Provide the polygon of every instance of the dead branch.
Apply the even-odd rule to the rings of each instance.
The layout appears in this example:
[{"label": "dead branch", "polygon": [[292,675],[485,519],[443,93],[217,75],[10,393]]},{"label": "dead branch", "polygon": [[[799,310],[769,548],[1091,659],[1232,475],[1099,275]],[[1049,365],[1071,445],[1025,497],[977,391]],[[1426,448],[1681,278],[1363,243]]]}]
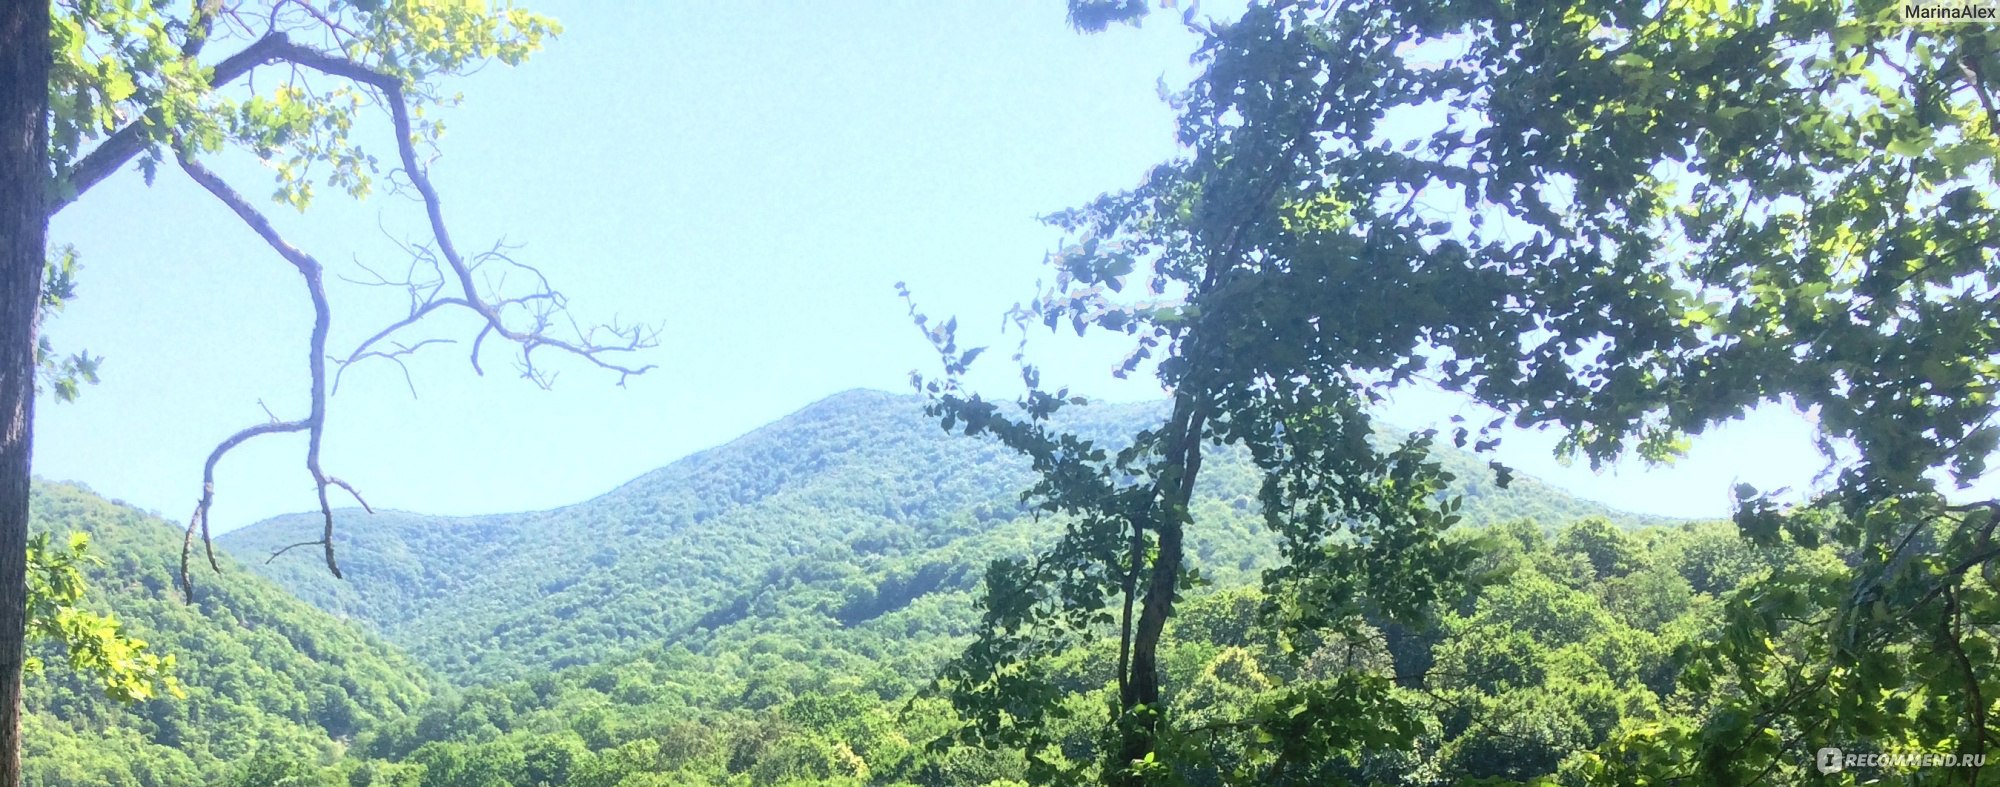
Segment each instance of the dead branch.
[{"label": "dead branch", "polygon": [[326,543],[324,540],[313,540],[303,542],[293,543],[273,551],[267,558],[265,562],[267,565],[273,562],[277,558],[290,551],[294,548],[312,546],[320,546]]},{"label": "dead branch", "polygon": [[[314,310],[314,322],[310,340],[311,410],[306,420],[288,423],[297,427],[281,431],[298,431],[300,427],[309,433],[305,464],[314,482],[324,522],[324,555],[329,571],[337,578],[341,577],[332,542],[333,516],[326,489],[331,482],[321,467],[320,457],[325,425],[327,389],[325,348],[331,320],[331,310],[324,290],[323,267],[315,259],[286,241],[254,206],[202,164],[185,155],[176,157],[186,173],[231,209],[269,245],[298,270],[304,279]],[[241,442],[225,441],[211,456],[203,494],[193,519],[200,524],[205,547],[210,551],[211,567],[215,568],[208,526],[209,511],[213,500],[212,467],[221,456]],[[237,433],[245,437],[278,430],[267,424]],[[185,584],[191,601],[192,584]]]},{"label": "dead branch", "polygon": [[[302,275],[315,313],[309,349],[310,412],[303,420],[272,421],[245,429],[217,445],[204,468],[203,491],[184,538],[181,580],[191,602],[192,585],[188,567],[197,530],[212,568],[218,570],[208,524],[214,498],[214,468],[224,455],[254,436],[283,432],[307,432],[305,465],[312,478],[323,522],[321,538],[280,548],[271,558],[300,546],[322,546],[327,567],[336,579],[342,576],[335,556],[334,519],[327,487],[338,486],[372,514],[372,509],[353,486],[324,472],[320,461],[330,389],[326,363],[335,362],[334,387],[348,366],[373,357],[399,364],[414,397],[416,389],[402,360],[429,345],[456,343],[442,337],[402,341],[392,337],[440,311],[456,307],[476,314],[482,323],[472,342],[470,361],[476,373],[483,374],[478,355],[488,335],[497,335],[519,346],[522,375],[547,388],[556,376],[536,367],[533,352],[544,347],[619,374],[618,385],[656,366],[619,363],[607,358],[610,354],[634,352],[657,345],[658,327],[610,324],[584,329],[570,316],[564,296],[552,288],[539,269],[512,259],[504,243],[468,258],[460,254],[444,221],[440,197],[417,158],[404,77],[292,42],[274,20],[272,30],[216,67],[211,85],[220,85],[253,72],[257,66],[280,63],[345,79],[379,92],[393,123],[402,171],[425,205],[431,239],[422,244],[398,244],[411,255],[411,267],[402,280],[391,280],[365,265],[358,266],[375,280],[355,283],[405,288],[411,303],[409,314],[369,336],[341,359],[325,352],[332,315],[324,284],[325,268],[315,258],[285,240],[262,213],[175,140],[175,156],[183,171],[224,204]],[[145,130],[128,125],[90,153],[69,174],[79,193],[146,147]],[[535,284],[525,295],[504,295],[508,271],[525,271]],[[498,279],[480,269],[488,263],[505,264]],[[567,323],[569,336],[552,335],[552,327]],[[526,316],[526,326],[511,324],[509,314]],[[433,276],[421,279],[419,269],[427,263]],[[598,334],[607,332],[613,339],[599,342]],[[488,280],[482,289],[474,273]],[[458,292],[446,294],[449,281]]]},{"label": "dead branch", "polygon": [[414,354],[426,346],[434,344],[455,344],[456,340],[443,338],[428,338],[409,345],[398,342],[392,342],[393,348],[388,350],[368,350],[358,349],[347,358],[338,362],[338,368],[335,372],[332,390],[334,394],[338,392],[340,382],[349,365],[368,358],[380,358],[396,364],[401,371],[407,387],[413,399],[418,398],[414,382],[404,358]]},{"label": "dead branch", "polygon": [[203,490],[185,535],[180,566],[180,575],[187,600],[192,600],[192,587],[189,569],[193,536],[199,530],[207,557],[212,569],[220,571],[214,556],[208,521],[208,513],[213,502],[215,469],[222,457],[239,445],[259,435],[301,431],[307,428],[305,421],[272,421],[241,430],[216,446],[206,460],[203,473]]},{"label": "dead branch", "polygon": [[510,327],[504,319],[503,309],[533,300],[549,300],[558,311],[563,303],[559,294],[548,288],[539,271],[505,257],[496,250],[482,257],[497,257],[535,273],[544,288],[528,297],[510,299],[487,299],[472,276],[479,260],[469,262],[458,250],[443,216],[441,198],[415,154],[414,135],[402,78],[341,57],[300,46],[286,39],[271,48],[270,58],[351,80],[380,91],[390,112],[402,168],[424,204],[436,250],[459,282],[461,303],[484,319],[490,331],[521,346],[524,376],[544,382],[532,365],[532,351],[543,346],[577,357],[603,369],[619,373],[621,386],[629,377],[653,369],[654,365],[633,366],[611,362],[602,357],[607,353],[635,351],[656,345],[657,330],[641,326],[621,329],[614,326],[607,328],[619,338],[619,343],[597,343],[587,334],[572,341],[548,335],[548,313],[539,313],[533,329],[521,330]]},{"label": "dead branch", "polygon": [[339,487],[348,492],[367,514],[374,514],[373,508],[358,491],[355,487],[345,480],[328,475],[327,482]]}]

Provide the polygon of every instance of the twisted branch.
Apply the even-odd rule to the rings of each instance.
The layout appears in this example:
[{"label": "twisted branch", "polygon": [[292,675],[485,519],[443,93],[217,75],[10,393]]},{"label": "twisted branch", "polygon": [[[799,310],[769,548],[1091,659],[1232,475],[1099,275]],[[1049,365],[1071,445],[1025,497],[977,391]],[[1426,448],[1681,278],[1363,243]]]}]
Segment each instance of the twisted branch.
[{"label": "twisted branch", "polygon": [[[542,282],[542,290],[521,298],[490,300],[482,296],[473,274],[481,260],[469,261],[459,252],[443,216],[441,198],[415,154],[414,133],[402,78],[351,60],[294,44],[280,33],[272,35],[279,42],[270,46],[269,60],[286,62],[370,86],[381,92],[390,111],[403,172],[423,201],[435,247],[459,285],[460,297],[431,301],[440,305],[457,305],[469,308],[486,321],[481,333],[490,332],[521,345],[523,375],[547,387],[549,380],[533,366],[532,352],[543,346],[583,359],[602,369],[618,373],[621,387],[629,377],[657,368],[651,364],[635,366],[611,362],[602,357],[607,353],[636,351],[656,345],[658,330],[639,325],[624,329],[615,324],[605,327],[621,340],[614,345],[595,342],[589,332],[584,332],[575,340],[566,340],[546,334],[551,312],[537,312],[534,329],[520,330],[510,327],[503,318],[504,308],[535,300],[547,300],[559,311],[564,301],[533,268],[513,261],[496,249],[480,257],[502,259],[533,273]],[[388,333],[419,320],[423,314],[415,314],[357,348],[355,356]],[[436,309],[428,308],[418,310],[426,314]]]},{"label": "twisted branch", "polygon": [[[193,588],[189,571],[197,532],[211,568],[217,570],[209,522],[215,496],[215,470],[222,457],[255,436],[303,431],[309,436],[304,463],[313,481],[323,523],[321,538],[279,549],[272,558],[298,546],[321,546],[328,571],[341,578],[333,537],[334,519],[327,487],[340,487],[372,514],[372,509],[353,486],[324,472],[320,459],[326,425],[329,359],[335,363],[334,386],[349,365],[375,357],[400,365],[414,397],[415,387],[402,360],[427,346],[456,343],[439,337],[399,340],[395,336],[433,314],[455,307],[473,312],[482,322],[471,344],[470,363],[482,375],[479,352],[489,334],[519,345],[522,375],[547,388],[555,376],[536,367],[533,351],[545,347],[617,373],[619,384],[656,366],[616,362],[607,356],[656,346],[659,328],[611,324],[584,329],[568,316],[566,300],[537,269],[510,258],[503,244],[469,258],[460,253],[444,221],[441,199],[416,154],[417,135],[412,124],[405,77],[293,42],[274,17],[268,32],[215,66],[209,80],[210,90],[251,75],[260,65],[283,64],[297,80],[305,70],[347,80],[379,93],[393,124],[401,170],[424,204],[431,236],[427,243],[402,247],[412,255],[410,275],[394,283],[362,264],[375,281],[357,283],[405,287],[412,303],[408,315],[379,330],[341,358],[329,357],[326,346],[332,317],[321,263],[283,238],[258,208],[195,158],[183,140],[172,140],[175,157],[182,170],[232,211],[302,275],[315,317],[309,346],[310,410],[303,419],[270,421],[243,429],[215,446],[204,466],[202,491],[184,537],[179,578],[191,603]],[[62,175],[69,195],[51,202],[50,216],[154,144],[158,132],[141,119],[115,131]],[[494,261],[528,272],[536,285],[526,295],[504,296],[505,275],[483,291],[474,277],[483,264]],[[182,49],[192,59],[206,40],[211,17],[202,18],[202,28]],[[429,263],[435,280],[417,281],[418,266]],[[509,324],[509,311],[527,313],[527,326]],[[573,334],[552,336],[550,328],[563,322]],[[613,340],[598,341],[599,331],[609,332]],[[224,22],[241,22],[224,13]],[[295,3],[310,12],[310,4]]]},{"label": "twisted branch", "polygon": [[252,438],[260,435],[302,431],[309,426],[303,421],[274,421],[239,431],[215,447],[206,460],[203,473],[203,491],[184,537],[180,566],[180,577],[191,601],[192,589],[189,569],[193,536],[199,530],[207,558],[213,570],[220,571],[214,555],[207,514],[212,504],[214,495],[214,471],[221,458],[231,450]]},{"label": "twisted branch", "polygon": [[309,434],[305,464],[314,482],[324,522],[323,546],[326,565],[335,578],[341,578],[333,547],[333,515],[326,489],[333,482],[319,464],[325,425],[327,389],[325,349],[332,313],[325,293],[322,264],[284,239],[260,211],[205,166],[186,155],[178,155],[178,163],[188,175],[235,212],[251,228],[303,276],[315,312],[310,341],[311,410],[304,420],[260,425],[244,430],[218,446],[211,454],[204,473],[204,491],[191,520],[189,537],[183,539],[182,580],[189,602],[192,598],[192,584],[187,569],[187,554],[193,528],[198,524],[212,569],[217,569],[209,529],[209,516],[214,497],[213,468],[223,455],[251,437],[267,433],[305,431]]}]

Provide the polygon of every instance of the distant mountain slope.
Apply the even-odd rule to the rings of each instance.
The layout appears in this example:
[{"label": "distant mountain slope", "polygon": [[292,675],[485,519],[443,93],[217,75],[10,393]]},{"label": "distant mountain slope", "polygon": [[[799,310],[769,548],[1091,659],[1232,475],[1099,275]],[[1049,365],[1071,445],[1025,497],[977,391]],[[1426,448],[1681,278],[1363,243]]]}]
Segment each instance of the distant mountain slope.
[{"label": "distant mountain slope", "polygon": [[[1017,494],[1030,480],[1024,463],[995,443],[946,433],[922,414],[918,398],[871,391],[852,391],[828,398],[725,445],[687,457],[590,501],[552,511],[483,517],[451,518],[341,511],[336,517],[347,581],[333,580],[313,556],[293,554],[264,565],[272,549],[318,536],[317,516],[286,516],[226,534],[220,543],[258,571],[323,609],[367,621],[425,662],[463,682],[519,677],[531,671],[600,662],[637,646],[666,643],[753,613],[756,596],[796,571],[869,573],[934,553],[957,556],[926,575],[919,564],[886,579],[895,602],[977,581],[983,562],[1004,549],[1021,550],[1047,525],[1008,529],[1020,535],[996,541],[978,537],[1022,517]],[[1201,496],[1213,526],[1195,544],[1207,571],[1250,571],[1270,549],[1256,514],[1256,476],[1245,461],[1211,461]],[[1523,478],[1506,491],[1496,489],[1483,460],[1446,449],[1443,461],[1460,476],[1470,522],[1531,516],[1549,523],[1612,512]],[[1163,404],[1081,407],[1075,429],[1089,434],[1128,434],[1163,417]],[[857,600],[841,615],[864,616],[871,601]]]},{"label": "distant mountain slope", "polygon": [[210,783],[231,773],[236,764],[258,750],[289,759],[311,761],[339,755],[341,741],[368,724],[393,719],[429,699],[434,681],[423,668],[375,636],[304,603],[225,557],[221,575],[200,568],[194,604],[184,603],[174,581],[181,545],[179,528],[69,484],[37,483],[32,494],[33,531],[61,534],[79,530],[91,534],[90,552],[104,563],[87,570],[91,606],[115,613],[128,633],[148,641],[154,650],[174,656],[187,698],[163,698],[127,707],[105,699],[95,686],[73,674],[50,652],[46,674],[29,679],[26,691],[26,780],[28,784],[174,787]]}]

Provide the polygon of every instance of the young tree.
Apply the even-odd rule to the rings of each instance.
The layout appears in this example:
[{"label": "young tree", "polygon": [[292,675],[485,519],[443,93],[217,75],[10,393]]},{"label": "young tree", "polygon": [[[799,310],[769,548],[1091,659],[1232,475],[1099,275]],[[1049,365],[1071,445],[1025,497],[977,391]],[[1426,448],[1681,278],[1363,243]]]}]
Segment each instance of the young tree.
[{"label": "young tree", "polygon": [[[942,377],[921,381],[945,427],[993,435],[1031,457],[1042,476],[1029,499],[1072,518],[1059,545],[1030,560],[996,565],[988,576],[986,631],[941,679],[973,721],[962,738],[1047,749],[1034,728],[1060,697],[1037,677],[1036,659],[1071,641],[1112,629],[1119,637],[1117,744],[1102,773],[1109,781],[1166,782],[1177,770],[1153,654],[1185,580],[1186,505],[1207,446],[1243,445],[1264,473],[1264,514],[1283,541],[1283,565],[1267,574],[1268,620],[1295,636],[1348,631],[1361,612],[1416,617],[1465,564],[1439,536],[1453,518],[1423,434],[1399,444],[1374,440],[1367,405],[1395,386],[1422,378],[1502,411],[1517,425],[1562,430],[1562,450],[1600,463],[1633,451],[1650,460],[1673,456],[1690,435],[1771,402],[1815,413],[1833,479],[1790,510],[1745,488],[1738,522],[1752,539],[1837,543],[1846,571],[1786,576],[1736,603],[1729,639],[1691,679],[1732,679],[1742,700],[1693,729],[1631,742],[1642,775],[1748,779],[1814,741],[1951,741],[1959,754],[1987,751],[1998,598],[1978,576],[1995,571],[2000,502],[1949,503],[1944,486],[1979,479],[1999,439],[2000,333],[1994,158],[2000,147],[1994,27],[1907,24],[1885,0],[1634,4],[1580,0],[1545,4],[1465,2],[1255,3],[1237,23],[1201,25],[1203,74],[1176,101],[1185,156],[1157,167],[1140,187],[1052,217],[1075,241],[1050,258],[1055,285],[1013,313],[1019,323],[1127,333],[1137,344],[1125,373],[1152,357],[1175,405],[1167,422],[1116,453],[1060,430],[1048,418],[1070,400],[1042,390],[1031,366],[1019,408],[1001,408],[964,389],[954,321],[928,329],[945,363]],[[1244,719],[1273,780],[1294,764],[1399,735],[1393,701],[1346,683],[1275,715]],[[1143,11],[1143,3],[1075,0],[1071,19],[1093,29]],[[1883,691],[1905,693],[1925,714],[1867,706]],[[1489,448],[1497,437],[1460,428],[1453,439]],[[1801,651],[1771,655],[1765,643],[1797,641]]]},{"label": "young tree", "polygon": [[[567,301],[534,269],[498,246],[483,251],[462,249],[451,235],[440,196],[422,162],[442,129],[429,111],[458,101],[442,83],[488,62],[520,63],[558,29],[554,22],[524,10],[475,0],[275,0],[241,3],[195,0],[179,3],[10,0],[0,6],[0,323],[0,787],[18,784],[19,696],[26,600],[26,536],[32,410],[38,377],[64,396],[95,373],[94,359],[82,354],[59,358],[37,334],[38,312],[70,294],[73,255],[47,256],[46,220],[121,168],[135,163],[149,181],[169,162],[206,190],[300,276],[312,321],[307,370],[309,394],[294,417],[274,417],[226,437],[209,455],[183,553],[181,580],[192,597],[188,567],[197,535],[206,549],[217,462],[245,441],[274,434],[304,434],[303,471],[312,479],[327,529],[314,542],[337,577],[331,489],[361,496],[320,464],[330,388],[348,366],[372,359],[394,362],[452,340],[424,333],[435,314],[469,312],[479,326],[468,347],[473,370],[482,372],[482,348],[489,339],[512,343],[521,375],[547,386],[546,355],[566,354],[625,378],[652,368],[618,357],[652,345],[656,332],[644,326],[581,327],[567,316]],[[425,210],[429,237],[409,246],[408,275],[375,280],[408,296],[410,312],[338,354],[326,346],[334,310],[324,286],[325,265],[284,238],[259,208],[206,163],[229,149],[248,151],[275,166],[278,202],[306,211],[320,185],[363,198],[386,173],[354,136],[359,119],[372,112],[387,118],[391,155],[385,178],[393,190],[414,194]],[[511,268],[529,289],[502,292],[482,269]],[[268,76],[252,90],[248,78],[262,71]]]}]

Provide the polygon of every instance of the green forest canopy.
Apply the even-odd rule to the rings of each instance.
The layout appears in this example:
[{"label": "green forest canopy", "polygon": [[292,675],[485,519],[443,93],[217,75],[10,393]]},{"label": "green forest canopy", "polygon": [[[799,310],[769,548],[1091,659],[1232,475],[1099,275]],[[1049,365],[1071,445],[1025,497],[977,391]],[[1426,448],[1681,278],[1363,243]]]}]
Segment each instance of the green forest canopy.
[{"label": "green forest canopy", "polygon": [[[982,442],[928,430],[908,401],[853,397],[570,510],[444,525],[407,515],[355,543],[355,565],[383,579],[356,591],[269,569],[319,611],[232,567],[190,607],[172,607],[150,559],[180,547],[166,527],[66,487],[40,487],[45,529],[86,531],[107,565],[79,564],[136,639],[89,638],[177,681],[126,681],[53,669],[31,698],[32,771],[51,783],[582,784],[1448,783],[1479,779],[1604,783],[1805,781],[1816,748],[1984,756],[1994,739],[1997,504],[1949,499],[1947,488],[1985,476],[2000,366],[2000,266],[1994,261],[1995,53],[1991,26],[1908,26],[1891,3],[1256,4],[1238,21],[1206,25],[1201,78],[1176,98],[1185,152],[1138,186],[1053,217],[1075,242],[1053,257],[1055,284],[1013,314],[1021,325],[1126,334],[1175,395],[1165,409],[1097,421],[1026,366],[1019,407],[996,405],[962,383],[979,350],[958,348],[954,325],[916,315],[940,351],[924,415]],[[1826,441],[1849,451],[1828,484],[1801,503],[1742,487],[1735,522],[1624,527],[1506,483],[1507,474],[1442,447],[1488,448],[1497,424],[1447,435],[1384,433],[1367,408],[1386,389],[1419,377],[1471,396],[1525,426],[1557,427],[1583,459],[1670,458],[1688,435],[1772,401],[1814,410]],[[1088,30],[1143,14],[1143,3],[1077,1],[1071,18]],[[459,684],[433,686],[420,667],[326,611],[363,619]],[[1408,108],[1441,112],[1437,127],[1387,140],[1384,119]],[[877,413],[909,427],[850,451]],[[232,539],[241,549],[277,545],[282,521]],[[49,552],[56,599],[74,599],[60,552]],[[1971,783],[1979,768],[1895,775]],[[1425,194],[1465,204],[1444,217],[1417,208]]]},{"label": "green forest canopy", "polygon": [[[1487,449],[1502,422],[1561,431],[1561,452],[1599,464],[1629,454],[1664,462],[1693,434],[1774,403],[1813,412],[1832,478],[1800,504],[1739,484],[1736,524],[1758,544],[1837,548],[1833,563],[1787,567],[1738,599],[1714,648],[1689,656],[1689,685],[1726,688],[1720,709],[1623,737],[1603,771],[1616,780],[1760,781],[1826,740],[1933,751],[1980,762],[1991,743],[1995,547],[2000,501],[1952,501],[1946,491],[1981,479],[2000,439],[1994,392],[2000,377],[2000,264],[1996,264],[1994,160],[2000,144],[1992,26],[1910,23],[1897,3],[1255,3],[1238,21],[1202,23],[1201,76],[1174,97],[1183,154],[1156,167],[1142,183],[1049,218],[1073,240],[1047,260],[1053,282],[1005,315],[1020,327],[1126,336],[1133,349],[1121,375],[1147,367],[1173,395],[1173,413],[1120,447],[1075,434],[1048,419],[1076,401],[1017,354],[1027,392],[1010,412],[969,387],[964,374],[984,349],[959,347],[956,318],[934,321],[912,301],[911,316],[937,348],[937,371],[917,378],[943,428],[991,436],[1034,462],[1030,504],[1072,518],[1056,544],[988,571],[982,631],[941,679],[969,723],[957,742],[1025,749],[1033,780],[1170,784],[1212,771],[1267,780],[1305,779],[1322,762],[1413,742],[1414,728],[1388,683],[1361,666],[1300,685],[1235,718],[1196,727],[1171,704],[1163,639],[1195,574],[1186,544],[1213,524],[1192,503],[1208,454],[1224,446],[1249,453],[1259,470],[1262,518],[1279,540],[1280,561],[1263,575],[1265,620],[1283,641],[1366,643],[1373,620],[1422,626],[1476,581],[1477,546],[1450,538],[1459,505],[1435,494],[1456,477],[1430,458],[1437,435],[1377,442],[1370,407],[1399,385],[1423,379],[1497,410],[1504,418],[1451,436]],[[1100,763],[1078,763],[1049,730],[1070,696],[1039,666],[1057,654],[1109,637],[1118,699],[1100,731],[1116,744]],[[1144,16],[1144,4],[1076,0],[1071,21],[1087,31]]]},{"label": "green forest canopy", "polygon": [[[961,723],[947,701],[926,691],[930,674],[964,645],[978,619],[976,583],[940,571],[970,572],[995,554],[1015,553],[1047,538],[1048,527],[1023,519],[930,534],[944,545],[865,554],[848,545],[818,550],[765,570],[756,587],[717,602],[719,614],[662,644],[629,646],[597,663],[445,689],[386,645],[288,597],[233,560],[191,607],[180,604],[171,585],[176,527],[65,486],[44,486],[44,510],[91,533],[106,564],[89,569],[104,605],[121,610],[134,634],[179,657],[188,698],[120,706],[60,670],[32,687],[30,771],[47,784],[326,784],[490,785],[501,784],[1009,784],[1028,778],[1021,751],[927,748]],[[1462,534],[1483,539],[1481,572],[1491,584],[1457,601],[1434,631],[1381,626],[1371,647],[1318,650],[1300,664],[1259,620],[1255,572],[1225,570],[1237,554],[1271,556],[1268,536],[1250,527],[1195,551],[1223,568],[1215,585],[1194,593],[1171,635],[1167,662],[1175,702],[1195,718],[1225,719],[1315,677],[1357,664],[1381,676],[1428,675],[1394,689],[1414,725],[1411,746],[1320,764],[1313,778],[1424,784],[1475,777],[1590,772],[1594,749],[1679,714],[1697,714],[1715,698],[1679,687],[1676,653],[1716,637],[1728,593],[1778,568],[1814,560],[1794,547],[1761,548],[1739,538],[1728,523],[1619,527],[1587,515],[1559,528],[1519,519]],[[1111,688],[1099,664],[1108,642],[1052,657],[1050,677],[1073,692],[1074,720],[1054,730],[1081,762],[1101,744],[1093,730]],[[909,398],[847,395],[830,404],[869,405],[891,418],[917,415]],[[541,625],[576,636],[593,633],[588,618],[542,620]],[[878,477],[909,477],[912,465],[886,465]],[[623,594],[674,595],[675,589],[625,588]],[[1540,512],[1559,517],[1566,504],[1557,496]]]}]

